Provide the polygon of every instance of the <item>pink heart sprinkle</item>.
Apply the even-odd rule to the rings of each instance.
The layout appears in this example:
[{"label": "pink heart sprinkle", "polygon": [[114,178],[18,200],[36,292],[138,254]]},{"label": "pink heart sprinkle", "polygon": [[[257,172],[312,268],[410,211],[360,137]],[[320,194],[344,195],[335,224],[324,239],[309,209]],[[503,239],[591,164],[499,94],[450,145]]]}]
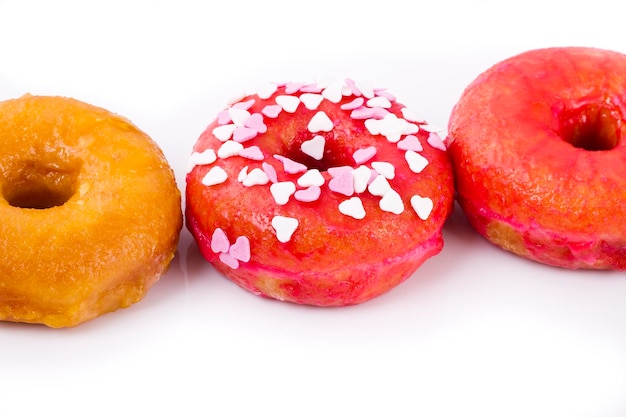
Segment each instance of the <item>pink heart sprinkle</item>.
[{"label": "pink heart sprinkle", "polygon": [[414,151],[419,152],[423,150],[423,148],[418,138],[414,135],[407,135],[404,139],[400,140],[397,144],[398,149],[403,150],[410,150]]},{"label": "pink heart sprinkle", "polygon": [[234,244],[230,248],[228,252],[233,258],[240,261],[247,262],[250,260],[250,243],[248,238],[244,236],[239,236]]},{"label": "pink heart sprinkle", "polygon": [[353,157],[356,163],[360,165],[366,162],[375,156],[375,155],[377,151],[375,147],[374,146],[370,146],[370,147],[359,149],[353,153]]},{"label": "pink heart sprinkle", "polygon": [[233,133],[233,140],[236,142],[241,143],[249,140],[257,136],[257,130],[249,128],[250,127],[236,127]]},{"label": "pink heart sprinkle", "polygon": [[252,146],[245,148],[239,152],[239,156],[249,159],[260,161],[264,159],[264,156],[262,152],[259,147],[255,145],[256,146]]},{"label": "pink heart sprinkle", "polygon": [[267,127],[263,121],[263,115],[260,113],[253,113],[244,123],[245,127],[253,129],[259,133],[264,133],[267,131]]},{"label": "pink heart sprinkle", "polygon": [[299,91],[301,87],[305,85],[305,83],[301,82],[288,82],[285,87],[285,93],[288,94],[293,94]]},{"label": "pink heart sprinkle", "polygon": [[335,178],[331,179],[328,185],[332,192],[333,191],[347,196],[351,196],[354,192],[354,184],[352,172],[348,171],[344,171],[344,172]]},{"label": "pink heart sprinkle", "polygon": [[270,118],[277,118],[281,111],[282,111],[282,107],[279,105],[267,105],[261,110],[262,114]]},{"label": "pink heart sprinkle", "polygon": [[339,166],[337,167],[331,167],[327,169],[327,171],[332,178],[334,178],[338,177],[344,173],[346,172],[351,173],[353,170],[353,168],[349,166]]},{"label": "pink heart sprinkle", "polygon": [[310,186],[310,187],[296,191],[294,195],[295,199],[302,202],[312,202],[317,200],[321,194],[321,188],[317,186]]},{"label": "pink heart sprinkle", "polygon": [[347,85],[353,95],[358,97],[361,96],[361,92],[356,85],[355,81],[349,78],[345,80],[346,85]]},{"label": "pink heart sprinkle", "polygon": [[292,174],[303,172],[307,171],[308,168],[303,164],[294,161],[286,157],[279,155],[274,155],[274,158],[282,162],[285,172]]},{"label": "pink heart sprinkle", "polygon": [[219,258],[221,262],[222,262],[233,269],[238,269],[239,265],[239,261],[233,257],[233,256],[228,253],[220,253]]},{"label": "pink heart sprinkle", "polygon": [[224,231],[220,228],[216,228],[213,233],[211,241],[211,250],[215,253],[219,252],[224,253],[228,252],[230,245],[229,241]]},{"label": "pink heart sprinkle", "polygon": [[231,107],[239,109],[246,110],[250,109],[254,104],[255,103],[255,99],[248,99],[250,100],[238,102],[233,104]]},{"label": "pink heart sprinkle", "polygon": [[362,119],[369,119],[373,117],[374,115],[374,109],[367,107],[360,107],[355,109],[351,112],[350,117],[353,119],[361,120]]},{"label": "pink heart sprinkle", "polygon": [[220,125],[224,125],[230,123],[232,120],[228,111],[228,109],[224,109],[218,113],[218,124]]},{"label": "pink heart sprinkle", "polygon": [[339,107],[343,110],[347,110],[345,111],[358,109],[360,107],[364,104],[364,100],[362,97],[358,97],[348,103],[343,104]]},{"label": "pink heart sprinkle", "polygon": [[277,182],[277,174],[275,168],[270,164],[266,162],[262,162],[262,168],[265,173],[268,177],[270,181],[270,182],[275,183]]},{"label": "pink heart sprinkle", "polygon": [[436,133],[434,132],[430,132],[429,136],[427,140],[427,141],[431,147],[444,151],[446,151],[446,147],[440,136]]}]

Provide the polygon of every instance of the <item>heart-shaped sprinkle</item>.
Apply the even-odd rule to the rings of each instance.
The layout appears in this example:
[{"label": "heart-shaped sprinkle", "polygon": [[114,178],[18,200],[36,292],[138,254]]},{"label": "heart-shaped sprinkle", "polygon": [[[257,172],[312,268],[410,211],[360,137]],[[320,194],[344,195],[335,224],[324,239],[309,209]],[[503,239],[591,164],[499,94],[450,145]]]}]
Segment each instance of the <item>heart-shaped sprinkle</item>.
[{"label": "heart-shaped sprinkle", "polygon": [[405,107],[401,109],[401,112],[403,116],[403,118],[410,122],[420,123],[424,123],[424,118],[421,117],[408,108]]},{"label": "heart-shaped sprinkle", "polygon": [[253,113],[244,123],[245,127],[253,129],[258,133],[264,133],[267,131],[267,127],[264,123],[263,119],[263,115],[260,113]]},{"label": "heart-shaped sprinkle", "polygon": [[248,166],[244,166],[240,171],[237,178],[238,182],[243,182],[248,173]]},{"label": "heart-shaped sprinkle", "polygon": [[410,150],[405,152],[405,158],[408,164],[410,169],[415,173],[420,173],[429,163],[427,159],[420,154]]},{"label": "heart-shaped sprinkle", "polygon": [[356,86],[364,97],[370,99],[368,98],[372,98],[375,96],[374,89],[368,84],[361,81],[357,81],[359,82],[356,82]]},{"label": "heart-shaped sprinkle", "polygon": [[368,100],[366,104],[369,107],[391,108],[391,102],[387,99],[384,97],[378,96]]},{"label": "heart-shaped sprinkle", "polygon": [[371,178],[372,174],[371,170],[367,166],[361,165],[352,172],[353,177],[354,191],[357,193],[361,193],[366,190]]},{"label": "heart-shaped sprinkle", "polygon": [[258,146],[257,147],[256,145],[245,148],[239,152],[239,156],[249,159],[254,160],[260,161],[264,159],[264,156],[261,150]]},{"label": "heart-shaped sprinkle", "polygon": [[430,132],[427,141],[430,146],[436,149],[443,150],[441,151],[446,151],[446,147],[443,141],[440,136],[436,133],[434,132]]},{"label": "heart-shaped sprinkle", "polygon": [[292,174],[304,172],[308,169],[305,165],[294,161],[288,158],[281,155],[274,155],[274,158],[280,161],[283,165],[285,172]]},{"label": "heart-shaped sprinkle", "polygon": [[361,92],[357,86],[354,80],[348,78],[345,81],[346,86],[349,88],[352,94],[353,95],[357,97],[361,96]]},{"label": "heart-shaped sprinkle", "polygon": [[217,156],[213,149],[209,148],[201,152],[193,152],[191,156],[191,162],[195,165],[207,165],[211,164],[216,161]]},{"label": "heart-shaped sprinkle", "polygon": [[247,175],[242,182],[243,185],[249,187],[257,185],[264,185],[269,182],[269,178],[263,170],[259,168],[253,168]]},{"label": "heart-shaped sprinkle", "polygon": [[302,202],[311,202],[315,201],[320,197],[321,193],[321,188],[317,186],[310,186],[310,187],[296,191],[294,195],[295,199]]},{"label": "heart-shaped sprinkle", "polygon": [[271,222],[271,224],[274,229],[276,233],[277,238],[281,243],[285,243],[290,241],[293,234],[299,225],[299,221],[297,219],[283,216],[274,216]]},{"label": "heart-shaped sprinkle", "polygon": [[240,126],[242,127],[236,127],[233,133],[232,139],[236,142],[242,143],[252,139],[257,136],[257,131],[251,128]]},{"label": "heart-shaped sprinkle", "polygon": [[[358,107],[351,111],[350,118],[357,120],[361,120],[366,119],[366,128],[369,119],[376,120],[375,116],[376,112],[374,109],[366,107]],[[371,132],[370,128],[368,128],[369,131]],[[372,134],[379,134],[377,133],[373,133]]]},{"label": "heart-shaped sprinkle", "polygon": [[370,147],[363,148],[356,150],[353,154],[353,158],[356,163],[360,165],[366,162],[375,156],[377,151],[376,147],[372,146],[368,146]]},{"label": "heart-shaped sprinkle", "polygon": [[376,161],[371,163],[373,169],[378,173],[388,179],[393,179],[395,176],[395,166],[388,162],[380,161]]},{"label": "heart-shaped sprinkle", "polygon": [[275,100],[277,104],[281,106],[282,109],[288,113],[295,113],[300,102],[300,100],[298,97],[290,95],[281,95],[277,96]]},{"label": "heart-shaped sprinkle", "polygon": [[310,169],[297,179],[297,183],[299,186],[305,188],[311,186],[317,186],[319,187],[323,185],[325,181],[322,175],[318,169]]},{"label": "heart-shaped sprinkle", "polygon": [[286,204],[291,196],[296,192],[296,187],[294,183],[289,181],[282,182],[278,182],[274,183],[270,186],[270,191],[274,199],[277,204],[282,205]]},{"label": "heart-shaped sprinkle", "polygon": [[326,87],[322,92],[322,96],[333,103],[339,103],[343,97],[343,92],[342,94],[343,86],[340,82],[333,82]]},{"label": "heart-shaped sprinkle", "polygon": [[218,150],[217,155],[218,157],[223,159],[238,155],[240,151],[244,149],[243,144],[239,143],[232,140],[228,140],[222,144]]},{"label": "heart-shaped sprinkle", "polygon": [[254,105],[255,101],[255,99],[251,99],[244,101],[240,101],[236,103],[232,104],[232,108],[240,109],[244,110],[248,110]]},{"label": "heart-shaped sprinkle", "polygon": [[262,162],[262,169],[265,173],[269,179],[269,181],[273,183],[277,182],[277,174],[275,168],[270,164],[266,162]]},{"label": "heart-shaped sprinkle", "polygon": [[271,97],[276,91],[277,89],[277,85],[273,83],[267,83],[257,89],[256,94],[262,99],[267,99]]},{"label": "heart-shaped sprinkle", "polygon": [[218,166],[214,166],[208,171],[201,181],[204,186],[210,186],[220,184],[226,181],[228,177],[226,171],[222,168]]},{"label": "heart-shaped sprinkle", "polygon": [[233,258],[243,262],[248,262],[250,259],[250,242],[248,238],[244,236],[239,236],[236,240],[234,244],[230,246],[228,252]]},{"label": "heart-shaped sprinkle", "polygon": [[350,102],[342,104],[340,107],[342,110],[349,111],[354,110],[360,107],[364,104],[364,100],[362,97],[358,97],[356,98]]},{"label": "heart-shaped sprinkle", "polygon": [[345,173],[345,172],[352,173],[353,169],[352,167],[348,166],[340,166],[336,167],[331,167],[327,169],[327,171],[332,178],[335,178]]},{"label": "heart-shaped sprinkle", "polygon": [[277,118],[281,111],[282,111],[282,107],[279,105],[266,105],[261,111],[264,116],[271,118]]},{"label": "heart-shaped sprinkle", "polygon": [[335,177],[330,180],[328,185],[330,190],[347,196],[351,196],[354,192],[354,183],[353,176],[351,171],[345,171],[336,177]]},{"label": "heart-shaped sprinkle", "polygon": [[313,93],[318,94],[324,89],[316,83],[309,83],[302,86],[299,91],[303,93]]},{"label": "heart-shaped sprinkle", "polygon": [[333,128],[333,123],[326,113],[322,111],[318,111],[311,119],[308,124],[308,128],[309,132],[313,133],[322,132],[330,132]]},{"label": "heart-shaped sprinkle", "polygon": [[340,203],[338,207],[340,212],[345,215],[352,217],[356,219],[363,219],[366,215],[361,199],[358,197],[353,197]]},{"label": "heart-shaped sprinkle", "polygon": [[323,158],[325,145],[325,139],[323,136],[317,135],[314,138],[303,142],[301,145],[301,151],[307,155],[317,160],[321,160]]},{"label": "heart-shaped sprinkle", "polygon": [[422,197],[418,195],[413,195],[410,200],[411,205],[419,217],[423,220],[427,220],[434,206],[433,202],[430,198],[426,197]]},{"label": "heart-shaped sprinkle", "polygon": [[240,108],[234,107],[230,107],[228,111],[230,117],[235,126],[239,127],[243,127],[246,120],[251,116],[248,111]]},{"label": "heart-shaped sprinkle", "polygon": [[224,142],[230,139],[236,127],[234,124],[228,124],[220,126],[219,126],[213,129],[212,133],[216,138],[222,142]]},{"label": "heart-shaped sprinkle", "polygon": [[372,195],[381,197],[391,190],[391,186],[385,177],[379,174],[368,186],[368,190]]},{"label": "heart-shaped sprinkle", "polygon": [[379,202],[379,206],[383,211],[390,212],[396,214],[401,214],[404,210],[404,206],[401,197],[395,190],[391,189],[383,196]]},{"label": "heart-shaped sprinkle", "polygon": [[393,102],[396,101],[396,97],[392,94],[386,91],[386,89],[375,89],[374,92],[375,95],[379,97],[383,97],[387,99],[389,102]]},{"label": "heart-shaped sprinkle", "polygon": [[232,122],[232,120],[229,114],[229,109],[224,109],[218,113],[217,121],[219,125],[224,125]]},{"label": "heart-shaped sprinkle", "polygon": [[220,253],[219,258],[221,262],[222,262],[233,269],[238,269],[239,267],[239,261],[233,257],[233,256],[228,253]]},{"label": "heart-shaped sprinkle", "polygon": [[323,96],[320,94],[305,93],[300,96],[300,99],[307,109],[312,110],[316,110],[323,99]]},{"label": "heart-shaped sprinkle", "polygon": [[418,152],[422,152],[423,148],[417,136],[413,135],[407,135],[404,139],[400,140],[397,144],[398,149],[406,151],[406,150],[410,150]]},{"label": "heart-shaped sprinkle", "polygon": [[285,86],[285,92],[288,94],[293,94],[299,91],[301,87],[305,85],[305,83],[303,82],[287,82]]},{"label": "heart-shaped sprinkle", "polygon": [[211,249],[214,253],[223,253],[228,252],[230,245],[229,241],[224,231],[220,228],[216,228],[213,232],[210,245]]},{"label": "heart-shaped sprinkle", "polygon": [[421,126],[422,130],[429,132],[440,132],[444,130],[444,129],[434,125],[425,124]]}]

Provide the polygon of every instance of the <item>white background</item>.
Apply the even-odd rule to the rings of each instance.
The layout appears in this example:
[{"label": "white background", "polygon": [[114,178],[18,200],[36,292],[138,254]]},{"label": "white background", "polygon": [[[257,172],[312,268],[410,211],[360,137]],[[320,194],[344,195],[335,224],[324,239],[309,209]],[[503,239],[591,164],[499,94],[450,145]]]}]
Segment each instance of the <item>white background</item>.
[{"label": "white background", "polygon": [[[462,214],[457,211],[445,227],[445,250],[427,262],[409,280],[387,294],[359,306],[333,309],[310,308],[256,298],[220,276],[201,258],[189,234],[183,230],[178,253],[169,271],[141,303],[74,328],[55,330],[36,325],[0,324],[0,414],[9,416],[64,413],[68,415],[158,415],[391,416],[573,416],[615,417],[626,415],[626,277],[620,272],[572,272],[531,263],[492,247],[470,229]],[[419,2],[319,0],[315,2],[247,1],[200,2],[180,1],[0,1],[0,100],[27,93],[71,96],[126,116],[160,144],[174,169],[182,191],[186,160],[199,134],[229,99],[259,82],[310,80],[322,76],[349,77],[387,87],[399,100],[434,124],[446,126],[450,110],[466,85],[484,69],[509,56],[534,47],[584,45],[626,51],[626,33],[618,2],[550,2],[442,1]]]}]

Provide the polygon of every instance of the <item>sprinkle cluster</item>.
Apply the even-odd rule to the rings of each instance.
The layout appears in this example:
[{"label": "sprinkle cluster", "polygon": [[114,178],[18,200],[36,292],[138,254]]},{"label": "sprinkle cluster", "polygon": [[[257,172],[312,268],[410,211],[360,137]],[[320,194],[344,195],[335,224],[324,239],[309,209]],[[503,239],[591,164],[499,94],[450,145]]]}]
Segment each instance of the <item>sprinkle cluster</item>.
[{"label": "sprinkle cluster", "polygon": [[[281,181],[273,165],[265,161],[266,157],[261,148],[252,141],[267,131],[266,120],[276,118],[283,112],[293,115],[301,105],[314,112],[306,127],[312,138],[301,143],[300,151],[316,160],[322,161],[327,141],[322,134],[333,131],[334,125],[330,117],[317,107],[325,100],[338,104],[346,98],[351,100],[340,105],[341,110],[349,112],[351,119],[361,120],[371,135],[380,135],[402,152],[410,170],[419,175],[430,163],[421,153],[424,147],[416,135],[421,129],[429,133],[427,141],[429,146],[446,151],[437,129],[429,125],[405,108],[401,108],[402,118],[389,111],[396,98],[384,89],[371,88],[348,79],[343,82],[269,84],[253,92],[247,92],[244,97],[250,97],[255,94],[262,100],[270,99],[281,87],[284,91],[274,97],[274,102],[265,106],[260,112],[249,112],[256,99],[238,100],[218,114],[216,127],[211,132],[221,143],[217,150],[211,149],[192,153],[188,172],[198,165],[212,165],[216,160],[238,157],[262,163],[251,169],[246,165],[235,179],[245,187],[269,185],[271,194],[277,205],[286,205],[291,198],[304,203],[317,201],[325,185],[332,192],[345,196],[338,206],[338,212],[356,219],[364,219],[366,214],[360,195],[367,192],[380,198],[379,209],[396,214],[404,213],[405,207],[402,197],[389,183],[395,176],[395,166],[390,162],[373,160],[377,152],[375,145],[356,150],[352,156],[356,166],[337,166],[326,170],[331,178],[327,183],[319,169],[312,169],[283,155],[273,154],[273,158],[281,163],[286,174],[297,174],[297,181]],[[250,241],[244,236],[239,236],[232,246],[223,230],[218,228],[213,233],[211,247],[222,262],[234,269],[239,268],[239,262],[247,262],[250,258]],[[278,242],[288,243],[300,224],[297,218],[275,216],[271,222]],[[427,220],[433,208],[433,201],[427,196],[412,195],[409,199],[411,206],[421,220]],[[224,183],[229,179],[226,170],[216,165],[210,168],[202,180],[203,185],[212,186]]]}]

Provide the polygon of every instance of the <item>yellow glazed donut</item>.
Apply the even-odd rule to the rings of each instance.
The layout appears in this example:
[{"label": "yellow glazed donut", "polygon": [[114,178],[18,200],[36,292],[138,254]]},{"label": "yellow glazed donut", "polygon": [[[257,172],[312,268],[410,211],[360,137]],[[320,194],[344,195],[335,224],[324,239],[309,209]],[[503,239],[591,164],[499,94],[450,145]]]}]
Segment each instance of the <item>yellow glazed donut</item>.
[{"label": "yellow glazed donut", "polygon": [[152,285],[165,273],[175,253],[182,223],[181,200],[173,173],[159,147],[146,135],[125,119],[100,108],[69,98],[28,95],[0,103],[0,254],[0,320],[44,324],[51,327],[73,326],[119,308],[123,308],[141,300]]}]

